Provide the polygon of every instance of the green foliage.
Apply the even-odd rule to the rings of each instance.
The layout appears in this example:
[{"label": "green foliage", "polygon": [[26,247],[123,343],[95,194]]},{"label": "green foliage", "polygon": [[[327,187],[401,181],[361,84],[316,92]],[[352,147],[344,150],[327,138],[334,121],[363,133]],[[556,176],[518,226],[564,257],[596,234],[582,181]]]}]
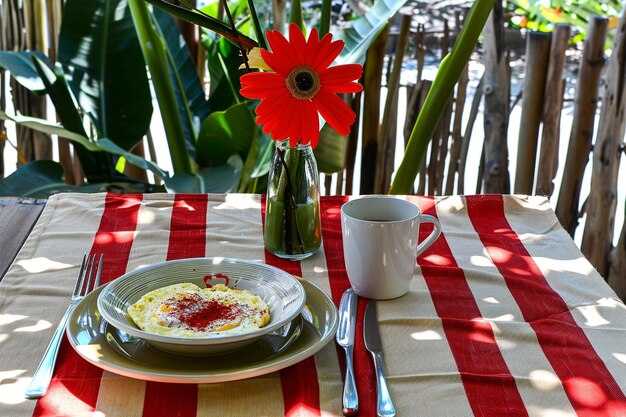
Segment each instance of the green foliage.
[{"label": "green foliage", "polygon": [[[115,170],[128,162],[150,171],[164,180],[168,191],[203,192],[265,192],[273,143],[254,122],[255,103],[240,96],[241,50],[258,45],[265,46],[265,39],[252,0],[237,0],[229,2],[237,22],[237,31],[218,19],[216,3],[208,6],[201,11],[185,9],[162,0],[67,0],[59,42],[59,63],[53,64],[38,52],[12,53],[0,51],[0,66],[7,68],[16,79],[32,91],[49,95],[55,106],[61,125],[22,116],[0,116],[31,128],[70,139],[74,143],[89,184],[80,188],[86,191],[110,189],[123,190],[122,182],[128,183],[129,189],[154,190],[154,186],[134,182]],[[378,32],[406,0],[378,0],[366,15],[351,22],[351,26],[333,35],[346,41],[346,47],[339,59],[340,63],[363,62],[366,50]],[[149,71],[166,132],[174,172],[170,174],[153,163],[128,152],[148,131],[152,111],[146,66]],[[15,181],[20,180],[38,196],[58,190],[75,190],[74,186],[64,186],[59,165],[50,161],[38,161],[17,171],[0,192],[16,193]],[[207,50],[211,88],[207,98],[193,62],[172,15],[204,26],[203,44]],[[316,156],[321,172],[338,172],[344,165],[344,139],[327,127],[322,130]],[[25,181],[29,176],[40,179],[46,186],[35,190],[33,182]],[[150,9],[146,2],[161,8]],[[301,20],[295,9],[293,18]],[[91,123],[85,128],[85,116]],[[20,194],[29,194],[23,188]]]},{"label": "green foliage", "polygon": [[493,6],[494,0],[476,0],[472,6],[460,33],[450,53],[443,59],[423,106],[428,111],[421,111],[410,135],[404,157],[393,181],[390,193],[395,194],[412,194],[415,179],[424,159],[428,145],[438,125],[439,120],[459,78],[471,54]]},{"label": "green foliage", "polygon": [[509,23],[513,27],[542,31],[552,31],[555,24],[565,23],[575,27],[579,33],[573,41],[584,40],[589,20],[594,15],[604,16],[610,18],[610,27],[617,27],[617,18],[620,14],[623,6],[619,0],[551,0],[547,1],[531,0],[513,0],[508,2],[509,16]]},{"label": "green foliage", "polygon": [[131,149],[147,133],[152,115],[151,98],[145,64],[141,58],[141,52],[132,19],[128,10],[126,0],[66,0],[64,8],[64,14],[59,39],[58,59],[64,70],[65,77],[80,106],[83,113],[90,117],[99,136],[109,138],[125,149]]}]

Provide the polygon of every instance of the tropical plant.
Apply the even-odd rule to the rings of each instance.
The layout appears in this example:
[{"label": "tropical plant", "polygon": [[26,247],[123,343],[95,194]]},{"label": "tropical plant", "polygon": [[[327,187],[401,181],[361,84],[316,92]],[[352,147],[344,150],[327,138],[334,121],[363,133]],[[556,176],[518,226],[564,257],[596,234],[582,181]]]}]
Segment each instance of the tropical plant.
[{"label": "tropical plant", "polygon": [[529,30],[552,31],[555,24],[568,24],[577,29],[579,33],[574,41],[584,39],[588,23],[591,17],[595,15],[610,17],[610,27],[617,27],[618,18],[623,7],[619,0],[570,0],[566,1],[560,0],[541,1],[535,0],[510,0],[508,4],[509,14],[509,22],[512,27],[524,28]]},{"label": "tropical plant", "polygon": [[390,193],[395,194],[411,194],[413,189],[415,180],[421,166],[431,139],[438,125],[439,120],[459,78],[471,54],[494,4],[494,0],[477,0],[473,4],[467,16],[460,33],[452,49],[442,61],[425,101],[410,135],[403,159],[391,186]]},{"label": "tropical plant", "polygon": [[[177,8],[175,14],[208,28],[203,37],[203,45],[208,49],[211,90],[208,100],[180,35],[170,15],[169,3],[159,2],[169,13],[148,9],[142,0],[124,0],[99,0],[91,2],[68,0],[65,5],[63,26],[58,44],[69,53],[55,66],[41,57],[34,58],[28,53],[1,55],[0,62],[18,81],[35,80],[37,85],[32,91],[50,94],[62,125],[4,114],[0,117],[73,140],[89,182],[105,182],[133,181],[116,171],[127,162],[149,169],[162,179],[169,190],[202,192],[259,191],[265,189],[264,177],[268,170],[271,147],[270,140],[255,127],[252,110],[257,103],[245,101],[239,94],[239,72],[241,45],[246,49],[264,41],[261,25],[255,17],[253,2],[249,0],[245,6],[240,1],[235,11],[236,27],[224,23],[209,15],[217,7],[210,5],[200,11]],[[144,77],[147,63],[166,132],[173,169],[171,175],[155,165],[127,152],[146,133],[151,109],[147,94],[128,94],[134,90],[118,86],[113,93],[109,86],[118,85],[123,74],[129,81]],[[342,58],[345,62],[363,61],[366,48],[378,31],[406,0],[380,0],[371,8],[371,14],[353,22],[352,28],[342,30],[340,37],[348,39]],[[325,127],[319,140],[329,142],[318,154],[320,168],[331,171],[343,168],[343,141],[330,140],[338,134]],[[136,119],[128,112],[124,113],[115,94],[145,101],[131,107],[143,116]],[[49,172],[50,189],[60,190],[59,166]],[[15,172],[12,181],[32,175],[33,163]],[[46,164],[37,172],[41,177],[51,165]],[[89,121],[89,129],[82,128],[85,114]],[[110,60],[112,51],[122,54]],[[0,184],[0,193],[9,193]],[[133,44],[132,52],[124,49]],[[126,123],[112,123],[121,119]],[[330,26],[321,22],[321,28]]]},{"label": "tropical plant", "polygon": [[[75,148],[88,181],[94,183],[135,183],[131,188],[136,190],[140,182],[127,177],[116,170],[117,155],[126,155],[144,135],[148,128],[152,112],[150,93],[145,66],[141,59],[137,59],[139,44],[132,36],[134,29],[127,13],[118,13],[115,7],[108,9],[101,6],[96,18],[92,19],[94,10],[85,8],[85,2],[68,1],[66,5],[67,20],[61,29],[57,65],[50,63],[40,52],[0,52],[0,66],[8,69],[13,77],[25,87],[37,94],[48,94],[63,125],[63,129],[44,120],[35,120],[12,117],[13,122],[28,124],[39,131],[59,133],[66,138],[72,137],[78,144]],[[35,169],[41,175],[49,172],[49,184],[55,191],[63,188],[58,173],[61,168],[53,164],[36,161],[21,168],[13,174],[12,181],[19,185],[20,178],[25,185]],[[155,189],[153,184],[145,184],[138,189],[150,190]],[[158,175],[166,175],[161,169],[151,166],[158,171]],[[85,39],[92,49],[84,48]],[[106,54],[94,53],[98,50],[106,50]],[[0,185],[0,193],[9,192]],[[43,183],[38,192],[45,193]],[[0,114],[3,119],[11,118],[4,114]],[[29,194],[26,188],[21,194]],[[150,165],[141,162],[144,168]]]}]

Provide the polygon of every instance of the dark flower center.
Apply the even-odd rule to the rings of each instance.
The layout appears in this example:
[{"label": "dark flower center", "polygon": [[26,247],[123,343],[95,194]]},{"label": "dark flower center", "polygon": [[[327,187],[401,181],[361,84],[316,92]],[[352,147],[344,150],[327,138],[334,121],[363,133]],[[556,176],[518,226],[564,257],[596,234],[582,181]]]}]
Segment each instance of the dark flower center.
[{"label": "dark flower center", "polygon": [[295,75],[295,82],[297,89],[303,92],[306,92],[312,89],[314,85],[314,80],[311,74],[307,72],[300,72]]},{"label": "dark flower center", "polygon": [[286,87],[293,97],[302,100],[311,100],[317,93],[321,87],[319,75],[311,68],[307,66],[300,66],[292,69],[285,79]]}]

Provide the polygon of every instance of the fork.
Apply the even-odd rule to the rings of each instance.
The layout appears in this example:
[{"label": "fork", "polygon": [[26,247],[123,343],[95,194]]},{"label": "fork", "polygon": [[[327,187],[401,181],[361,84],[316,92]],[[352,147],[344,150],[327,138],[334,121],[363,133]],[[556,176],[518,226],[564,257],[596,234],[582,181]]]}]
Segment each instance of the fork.
[{"label": "fork", "polygon": [[52,376],[59,348],[67,323],[72,312],[80,300],[87,294],[95,289],[99,286],[102,272],[103,259],[103,255],[98,256],[85,254],[83,258],[70,303],[53,335],[41,361],[36,370],[29,386],[25,393],[25,398],[39,398],[44,396],[48,389]]}]

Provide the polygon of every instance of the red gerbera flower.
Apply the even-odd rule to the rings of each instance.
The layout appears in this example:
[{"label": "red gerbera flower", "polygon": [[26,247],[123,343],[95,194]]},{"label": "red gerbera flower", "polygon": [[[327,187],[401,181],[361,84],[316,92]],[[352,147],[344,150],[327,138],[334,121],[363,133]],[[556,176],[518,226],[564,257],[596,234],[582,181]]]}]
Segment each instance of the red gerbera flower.
[{"label": "red gerbera flower", "polygon": [[319,114],[341,135],[348,135],[356,116],[350,108],[337,94],[359,92],[363,88],[357,81],[362,73],[362,66],[357,64],[329,66],[339,54],[345,44],[342,40],[333,41],[329,33],[320,40],[316,29],[313,29],[307,41],[296,24],[291,24],[289,30],[289,42],[279,31],[267,31],[266,36],[272,52],[261,48],[261,53],[264,63],[275,72],[258,72],[244,74],[241,78],[241,94],[247,98],[262,99],[256,109],[258,125],[263,125],[263,133],[271,133],[272,140],[284,140],[289,138],[292,148],[299,142],[303,144],[311,143],[312,148],[316,146],[319,138]]}]

